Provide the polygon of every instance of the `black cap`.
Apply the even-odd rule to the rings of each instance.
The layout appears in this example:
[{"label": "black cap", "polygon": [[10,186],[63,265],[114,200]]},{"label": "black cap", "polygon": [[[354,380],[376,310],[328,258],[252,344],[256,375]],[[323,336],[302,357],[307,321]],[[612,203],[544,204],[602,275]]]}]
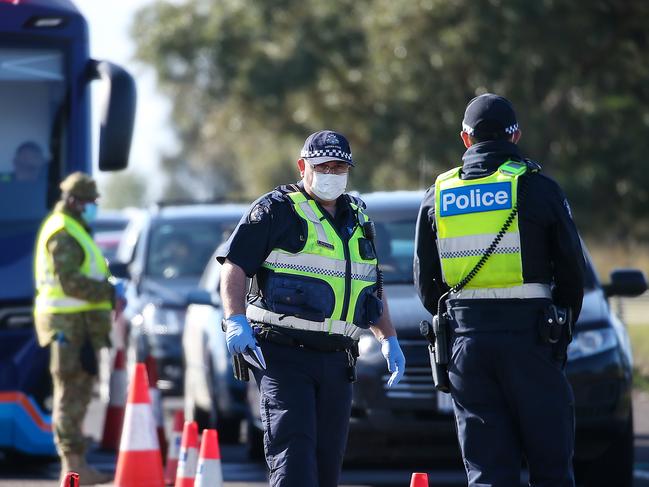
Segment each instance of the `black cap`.
[{"label": "black cap", "polygon": [[468,134],[475,137],[480,138],[485,136],[489,137],[502,135],[503,136],[513,134],[518,128],[515,111],[510,101],[503,97],[490,93],[486,93],[472,99],[467,106],[462,124],[462,130]]},{"label": "black cap", "polygon": [[330,130],[323,130],[311,134],[306,140],[299,156],[305,159],[312,165],[316,165],[334,160],[345,162],[354,167],[352,155],[349,143],[345,137],[338,133]]}]

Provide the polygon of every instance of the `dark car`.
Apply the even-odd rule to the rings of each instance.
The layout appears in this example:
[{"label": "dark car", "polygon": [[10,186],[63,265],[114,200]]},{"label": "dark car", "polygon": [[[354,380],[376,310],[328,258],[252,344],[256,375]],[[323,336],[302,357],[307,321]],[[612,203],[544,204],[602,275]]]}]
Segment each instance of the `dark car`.
[{"label": "dark car", "polygon": [[232,372],[231,357],[227,349],[224,333],[220,327],[223,316],[219,295],[221,266],[214,256],[209,262],[202,277],[197,290],[189,294],[188,299],[190,304],[187,310],[182,343],[185,360],[184,383],[185,390],[184,399],[186,418],[192,418],[198,422],[200,429],[217,427],[219,434],[219,439],[223,442],[236,442],[239,438],[241,422],[246,418],[247,407],[246,396],[246,384],[235,379]]},{"label": "dark car", "polygon": [[165,394],[178,395],[183,393],[183,370],[181,340],[184,324],[188,292],[195,289],[203,272],[205,265],[214,251],[234,229],[245,209],[242,205],[228,204],[158,206],[138,216],[130,222],[120,243],[117,254],[117,262],[110,267],[117,277],[128,277],[127,293],[128,305],[124,313],[129,325],[129,360],[142,359],[149,354],[155,358],[159,377],[157,386]]},{"label": "dark car", "polygon": [[[419,321],[432,319],[423,307],[414,288],[412,268],[416,217],[424,193],[403,191],[366,194],[362,196],[370,216],[375,222],[377,233],[376,242],[391,313],[407,363],[406,372],[401,382],[389,389],[386,385],[389,375],[379,344],[369,331],[360,336],[359,346],[361,354],[358,361],[346,461],[400,461],[417,460],[431,463],[441,460],[458,460],[459,456],[450,395],[434,391],[426,342],[419,332]],[[577,433],[575,459],[578,475],[586,479],[586,485],[601,485],[589,479],[615,479],[602,485],[630,486],[632,481],[633,437],[631,391],[631,351],[626,329],[609,307],[608,296],[637,296],[647,288],[644,274],[634,270],[617,270],[611,276],[611,283],[603,287],[596,278],[590,258],[586,255],[588,265],[583,306],[568,353],[567,374],[574,390]],[[249,385],[253,451],[259,451],[260,424],[257,388]]]}]

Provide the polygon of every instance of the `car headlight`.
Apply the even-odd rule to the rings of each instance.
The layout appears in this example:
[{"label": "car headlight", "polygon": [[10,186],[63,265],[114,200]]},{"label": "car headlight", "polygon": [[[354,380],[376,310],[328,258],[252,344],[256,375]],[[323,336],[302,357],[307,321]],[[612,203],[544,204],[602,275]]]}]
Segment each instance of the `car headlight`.
[{"label": "car headlight", "polygon": [[376,362],[383,359],[383,356],[381,350],[381,345],[377,339],[370,333],[366,333],[361,335],[359,339],[359,361]]},{"label": "car headlight", "polygon": [[144,330],[146,334],[165,335],[176,335],[182,333],[183,325],[183,313],[177,310],[166,308],[157,307],[153,303],[149,303],[144,308],[142,312]]},{"label": "car headlight", "polygon": [[615,331],[611,328],[603,328],[599,329],[587,330],[577,332],[574,337],[567,350],[568,360],[573,360],[597,354],[609,350],[614,349],[617,345],[617,340]]}]

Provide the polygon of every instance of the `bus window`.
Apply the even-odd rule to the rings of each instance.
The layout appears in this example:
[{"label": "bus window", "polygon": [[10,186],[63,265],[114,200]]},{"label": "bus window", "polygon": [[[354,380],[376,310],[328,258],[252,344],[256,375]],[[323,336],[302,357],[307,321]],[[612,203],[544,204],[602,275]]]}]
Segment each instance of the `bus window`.
[{"label": "bus window", "polygon": [[55,123],[62,112],[65,90],[65,81],[62,52],[48,49],[20,49],[2,48],[0,52],[0,105],[4,113],[0,121],[0,225],[4,222],[31,221],[43,218],[47,211],[48,175],[53,157],[50,153],[50,142],[56,130]]}]

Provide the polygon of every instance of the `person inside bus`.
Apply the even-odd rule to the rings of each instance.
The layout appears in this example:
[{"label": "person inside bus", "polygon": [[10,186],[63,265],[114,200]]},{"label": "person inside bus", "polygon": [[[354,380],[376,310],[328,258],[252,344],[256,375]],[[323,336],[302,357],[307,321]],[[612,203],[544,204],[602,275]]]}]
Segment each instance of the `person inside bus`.
[{"label": "person inside bus", "polygon": [[12,162],[13,168],[13,172],[0,174],[0,181],[5,182],[33,182],[45,180],[46,173],[47,161],[40,146],[36,143],[32,141],[26,141],[19,145],[15,152]]}]

